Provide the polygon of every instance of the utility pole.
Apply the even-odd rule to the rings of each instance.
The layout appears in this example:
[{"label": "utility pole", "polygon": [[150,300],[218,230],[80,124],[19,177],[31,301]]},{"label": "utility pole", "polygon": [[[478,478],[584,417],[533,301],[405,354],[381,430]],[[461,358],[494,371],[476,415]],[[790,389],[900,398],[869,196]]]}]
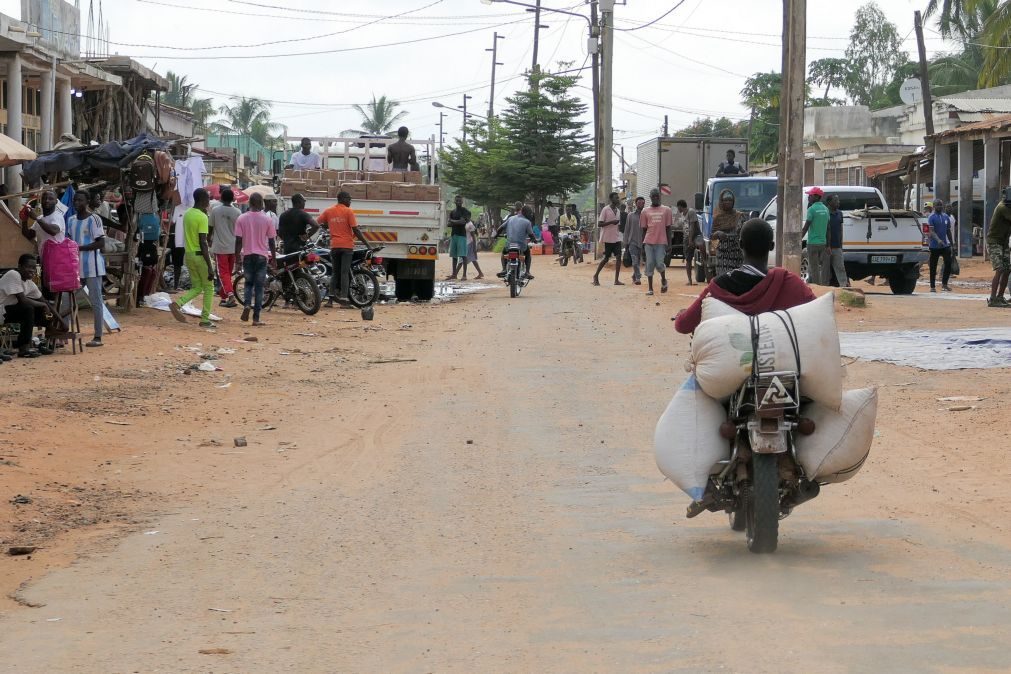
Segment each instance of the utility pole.
[{"label": "utility pole", "polygon": [[[613,20],[614,0],[600,0],[601,17],[599,31],[599,48],[602,53],[600,65],[600,108],[598,130],[600,147],[598,157],[600,163],[597,189],[598,203],[606,203],[612,188],[612,164],[611,155],[613,144],[612,113],[613,49]],[[591,6],[591,17],[595,10],[594,2]]]},{"label": "utility pole", "polygon": [[806,0],[783,0],[783,33],[782,84],[780,122],[778,201],[780,205],[780,215],[777,219],[777,230],[776,263],[795,273],[800,273],[801,253],[801,233],[805,217],[803,204],[804,166],[803,142],[804,124],[804,107],[806,88]]},{"label": "utility pole", "polygon": [[536,73],[538,70],[538,56],[539,38],[541,7],[541,0],[535,0],[534,19],[534,33],[533,44],[532,67],[532,72]]},{"label": "utility pole", "polygon": [[601,128],[600,119],[601,115],[600,82],[600,53],[598,15],[598,0],[590,0],[590,36],[588,40],[588,48],[592,57],[592,85],[594,129],[594,160],[596,189],[594,191],[594,218],[599,211],[601,202],[600,195],[601,190],[599,186],[602,181],[602,171],[603,157],[610,162],[609,153],[602,155],[601,150]]},{"label": "utility pole", "polygon": [[443,129],[443,121],[446,115],[446,113],[440,111],[439,116],[439,146],[440,152],[443,148],[443,144],[445,133]]},{"label": "utility pole", "polygon": [[494,116],[495,86],[496,80],[496,66],[505,64],[497,62],[497,44],[499,39],[506,39],[495,31],[493,38],[493,47],[485,50],[492,52],[492,64],[491,83],[489,105],[488,111],[489,127],[490,132],[491,121]]},{"label": "utility pole", "polygon": [[926,137],[933,136],[934,132],[932,113],[932,103],[929,85],[928,71],[925,46],[923,34],[921,15],[920,11],[914,11],[914,23],[918,47],[919,65],[922,99],[924,110]]},{"label": "utility pole", "polygon": [[468,116],[467,101],[473,97],[467,94],[463,94],[463,105],[459,106],[463,112],[463,126],[462,139],[463,143],[466,143],[467,135],[467,126]]},{"label": "utility pole", "polygon": [[666,138],[669,134],[669,124],[668,115],[665,114],[664,117],[663,132],[663,136]]}]

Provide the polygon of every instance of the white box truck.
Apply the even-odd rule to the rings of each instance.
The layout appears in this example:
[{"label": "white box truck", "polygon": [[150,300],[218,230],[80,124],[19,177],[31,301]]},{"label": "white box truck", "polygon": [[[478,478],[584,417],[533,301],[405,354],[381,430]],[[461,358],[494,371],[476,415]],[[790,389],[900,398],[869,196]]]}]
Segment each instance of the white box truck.
[{"label": "white box truck", "polygon": [[649,193],[653,188],[661,189],[661,202],[673,209],[678,200],[683,199],[690,205],[694,203],[695,194],[704,193],[708,179],[716,176],[720,163],[725,161],[728,149],[735,152],[737,162],[748,170],[748,143],[747,139],[691,137],[658,137],[640,144],[637,148],[637,194],[632,196],[642,196],[648,199]]}]

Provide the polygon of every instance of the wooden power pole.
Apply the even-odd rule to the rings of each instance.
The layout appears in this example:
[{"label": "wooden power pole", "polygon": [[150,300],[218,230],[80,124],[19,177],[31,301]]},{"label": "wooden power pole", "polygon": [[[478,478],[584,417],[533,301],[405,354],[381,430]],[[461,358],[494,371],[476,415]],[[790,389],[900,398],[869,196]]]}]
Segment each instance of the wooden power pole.
[{"label": "wooden power pole", "polygon": [[[609,194],[613,190],[612,181],[612,162],[611,156],[613,148],[612,107],[613,60],[613,30],[614,20],[613,15],[615,0],[600,0],[600,8],[601,12],[599,46],[601,54],[600,64],[599,111],[598,136],[599,141],[597,191],[598,205],[607,203]],[[591,4],[591,17],[594,10]]]},{"label": "wooden power pole", "polygon": [[806,0],[783,0],[783,44],[779,155],[778,192],[779,215],[776,227],[776,264],[798,274],[801,266],[801,234],[805,217],[803,188],[805,163],[803,150],[804,110],[806,87]]},{"label": "wooden power pole", "polygon": [[491,83],[489,103],[488,113],[489,125],[489,131],[490,133],[491,121],[494,116],[495,88],[496,80],[496,71],[498,65],[504,64],[497,62],[497,44],[500,39],[506,39],[495,31],[493,38],[493,47],[485,50],[492,52],[492,62]]},{"label": "wooden power pole", "polygon": [[926,136],[933,136],[934,132],[932,109],[932,103],[929,85],[928,70],[922,24],[921,15],[920,11],[914,11],[914,24],[918,47],[920,81],[921,85],[922,101],[924,108],[925,126]]}]

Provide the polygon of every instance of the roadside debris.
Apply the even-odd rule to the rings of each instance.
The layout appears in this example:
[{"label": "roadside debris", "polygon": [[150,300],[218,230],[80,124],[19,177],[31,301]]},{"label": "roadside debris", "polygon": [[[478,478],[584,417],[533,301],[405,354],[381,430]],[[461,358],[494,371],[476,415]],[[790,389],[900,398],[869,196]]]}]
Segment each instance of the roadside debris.
[{"label": "roadside debris", "polygon": [[247,439],[243,436],[238,437],[234,438],[233,442],[235,447],[247,447]]},{"label": "roadside debris", "polygon": [[10,503],[14,505],[25,505],[33,503],[33,501],[30,497],[19,494],[10,499]]},{"label": "roadside debris", "polygon": [[8,555],[13,556],[17,556],[30,555],[38,549],[37,546],[12,546],[8,548]]}]

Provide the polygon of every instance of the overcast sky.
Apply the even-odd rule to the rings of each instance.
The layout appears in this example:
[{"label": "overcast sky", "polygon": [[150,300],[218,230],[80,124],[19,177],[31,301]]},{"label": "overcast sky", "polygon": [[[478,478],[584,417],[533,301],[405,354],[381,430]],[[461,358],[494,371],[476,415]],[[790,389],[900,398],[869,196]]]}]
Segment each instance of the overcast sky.
[{"label": "overcast sky", "polygon": [[[272,116],[294,135],[335,135],[360,123],[349,103],[367,102],[373,93],[401,100],[414,138],[436,136],[440,114],[431,101],[458,106],[465,91],[471,93],[470,110],[487,112],[493,32],[501,33],[496,108],[523,82],[518,76],[531,67],[533,18],[521,8],[499,3],[488,5],[479,0],[331,0],[103,0],[102,11],[111,27],[109,52],[130,55],[163,74],[170,69],[185,75],[218,104],[235,94],[274,100]],[[779,69],[782,0],[685,0],[670,15],[649,28],[615,33],[614,114],[615,144],[624,145],[627,159],[634,161],[636,144],[658,133],[665,112],[669,115],[672,132],[702,115],[748,116],[738,94],[748,74]],[[808,0],[808,60],[843,55],[855,12],[861,3],[856,0]],[[543,67],[555,69],[560,61],[587,65],[585,20],[543,12],[539,60]],[[654,19],[678,4],[676,0],[627,0],[614,11],[618,28],[633,28]],[[913,12],[927,0],[879,0],[879,5],[907,38],[904,47],[914,57]],[[544,0],[544,5],[588,13],[588,5],[578,0]],[[458,135],[461,115],[451,110],[445,124],[450,137]],[[0,0],[0,12],[19,17],[20,0]],[[946,44],[928,29],[928,54],[944,50]],[[586,69],[579,95],[590,101],[590,72]],[[83,29],[88,22],[88,0],[81,0]],[[337,51],[386,44],[394,46]]]}]

